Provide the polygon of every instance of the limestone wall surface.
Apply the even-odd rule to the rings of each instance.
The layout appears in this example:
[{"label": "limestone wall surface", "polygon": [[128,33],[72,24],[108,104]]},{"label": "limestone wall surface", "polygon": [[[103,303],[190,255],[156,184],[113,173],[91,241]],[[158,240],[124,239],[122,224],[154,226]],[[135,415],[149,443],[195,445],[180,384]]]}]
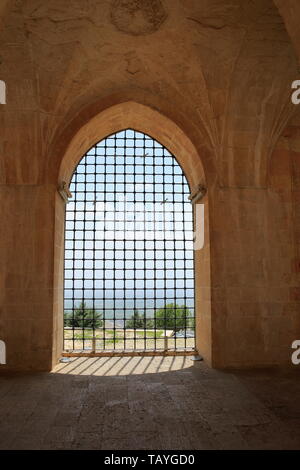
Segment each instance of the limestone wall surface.
[{"label": "limestone wall surface", "polygon": [[300,13],[298,0],[105,0],[23,0],[0,0],[0,79],[6,82],[7,101],[0,110],[0,337],[7,345],[7,365],[0,368],[48,370],[57,362],[62,350],[62,273],[64,206],[57,192],[58,185],[69,178],[80,156],[107,131],[133,126],[157,139],[172,149],[181,163],[192,186],[204,182],[208,190],[205,202],[206,236],[204,251],[196,253],[197,327],[197,345],[207,362],[216,367],[259,367],[271,365],[290,365],[291,342],[300,338],[300,195],[300,108],[291,103],[291,82],[299,78],[300,36]]}]

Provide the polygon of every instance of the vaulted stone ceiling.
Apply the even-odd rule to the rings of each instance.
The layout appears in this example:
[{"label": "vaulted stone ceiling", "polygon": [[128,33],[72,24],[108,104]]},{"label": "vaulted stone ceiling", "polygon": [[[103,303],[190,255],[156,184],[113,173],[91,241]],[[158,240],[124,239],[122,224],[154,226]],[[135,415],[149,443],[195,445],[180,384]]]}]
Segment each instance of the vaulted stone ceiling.
[{"label": "vaulted stone ceiling", "polygon": [[299,21],[300,15],[300,4],[298,0],[274,0],[275,5],[277,6],[280,13],[284,21],[285,25],[296,51],[298,57],[300,60],[300,25]]},{"label": "vaulted stone ceiling", "polygon": [[210,181],[216,180],[221,186],[260,187],[266,185],[268,161],[282,131],[299,111],[290,101],[291,82],[300,77],[297,56],[288,33],[297,36],[299,27],[293,14],[296,3],[291,0],[190,0],[70,0],[0,0],[1,27],[0,34],[0,79],[6,80],[8,104],[0,108],[0,123],[2,135],[0,146],[1,163],[0,182],[35,183],[55,179],[54,165],[48,164],[57,158],[55,143],[63,133],[71,137],[74,128],[73,121],[76,116],[91,117],[84,111],[94,103],[99,103],[99,109],[121,100],[134,99],[154,107],[171,118],[183,128],[196,144]]}]

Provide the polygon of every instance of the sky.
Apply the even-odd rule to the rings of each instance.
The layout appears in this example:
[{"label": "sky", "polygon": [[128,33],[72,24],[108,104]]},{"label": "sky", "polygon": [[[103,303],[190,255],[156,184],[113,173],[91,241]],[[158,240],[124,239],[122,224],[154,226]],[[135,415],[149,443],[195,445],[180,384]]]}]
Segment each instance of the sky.
[{"label": "sky", "polygon": [[67,205],[65,241],[65,311],[73,308],[84,298],[87,304],[103,312],[109,319],[115,310],[116,318],[132,315],[134,308],[150,317],[156,309],[168,303],[175,303],[193,308],[194,300],[193,243],[193,225],[192,206],[188,198],[190,193],[187,181],[174,157],[161,145],[151,138],[133,130],[126,130],[113,135],[100,142],[85,155],[75,170],[70,187],[73,197]]}]

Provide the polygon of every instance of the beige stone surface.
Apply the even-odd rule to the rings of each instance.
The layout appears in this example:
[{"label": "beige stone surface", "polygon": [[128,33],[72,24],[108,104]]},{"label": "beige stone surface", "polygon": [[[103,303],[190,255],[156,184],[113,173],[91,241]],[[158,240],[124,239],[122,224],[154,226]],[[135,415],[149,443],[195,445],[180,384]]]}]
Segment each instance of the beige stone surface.
[{"label": "beige stone surface", "polygon": [[77,162],[89,147],[109,133],[131,126],[151,135],[169,148],[182,165],[190,184],[205,184],[208,190],[205,202],[206,234],[204,251],[196,253],[197,345],[207,362],[216,367],[258,367],[266,365],[290,365],[291,342],[300,337],[300,211],[300,107],[291,104],[291,82],[299,78],[300,34],[299,23],[300,13],[298,0],[161,0],[151,9],[148,1],[119,1],[0,0],[0,77],[7,85],[7,104],[0,107],[0,338],[7,342],[8,363],[6,369],[49,369],[56,364],[62,349],[62,278],[64,207],[56,191],[62,179],[68,181]]},{"label": "beige stone surface", "polygon": [[211,369],[204,363],[193,363],[188,357],[151,358],[78,358],[67,364],[60,364],[50,373],[7,375],[0,377],[0,449],[84,449],[123,450],[144,449],[169,450],[256,449],[300,449],[300,412],[299,401],[294,398],[299,395],[298,371],[283,372],[278,371],[224,372]]}]

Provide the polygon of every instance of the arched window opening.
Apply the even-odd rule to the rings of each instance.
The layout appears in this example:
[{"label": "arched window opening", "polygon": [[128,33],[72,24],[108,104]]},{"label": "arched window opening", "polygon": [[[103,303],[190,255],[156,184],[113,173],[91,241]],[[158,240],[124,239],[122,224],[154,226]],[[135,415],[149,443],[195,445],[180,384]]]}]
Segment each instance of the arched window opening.
[{"label": "arched window opening", "polygon": [[165,147],[149,136],[131,129],[127,129],[110,136],[98,143],[86,153],[78,165],[71,180],[70,189],[73,196],[66,209],[65,246],[64,327],[64,349],[69,351],[116,352],[150,352],[193,351],[195,346],[194,265],[193,242],[193,210],[189,198],[189,185],[177,160]]}]

